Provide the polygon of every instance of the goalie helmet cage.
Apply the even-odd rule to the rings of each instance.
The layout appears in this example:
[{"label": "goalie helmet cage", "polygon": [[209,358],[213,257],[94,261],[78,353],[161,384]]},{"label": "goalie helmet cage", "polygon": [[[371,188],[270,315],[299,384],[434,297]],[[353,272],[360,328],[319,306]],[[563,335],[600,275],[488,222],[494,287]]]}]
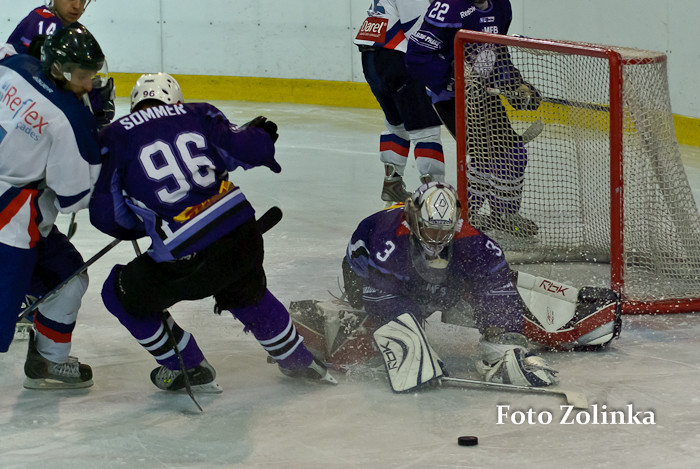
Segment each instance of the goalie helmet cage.
[{"label": "goalie helmet cage", "polygon": [[[485,151],[492,162],[495,155],[487,150],[497,148],[499,135],[503,135],[503,113],[489,120],[488,102],[483,95],[499,96],[513,130],[521,134],[528,129],[543,128],[534,139],[523,139],[527,153],[520,214],[538,224],[540,230],[534,238],[518,238],[493,229],[487,233],[502,245],[511,264],[555,263],[559,262],[610,263],[610,288],[620,293],[623,314],[700,312],[700,218],[683,166],[675,135],[669,97],[665,53],[585,43],[534,39],[460,30],[455,39],[455,67],[457,166],[457,187],[463,210],[467,212],[468,155]],[[525,80],[536,88],[542,97],[537,110],[515,110],[508,98],[517,103],[517,87],[500,86],[485,78],[482,52],[490,50],[492,70],[515,66]],[[507,51],[512,62],[495,60],[494,50]],[[485,216],[491,209],[487,201],[478,210]],[[498,177],[508,179],[505,167],[501,164]],[[500,70],[511,75],[514,71]]]}]

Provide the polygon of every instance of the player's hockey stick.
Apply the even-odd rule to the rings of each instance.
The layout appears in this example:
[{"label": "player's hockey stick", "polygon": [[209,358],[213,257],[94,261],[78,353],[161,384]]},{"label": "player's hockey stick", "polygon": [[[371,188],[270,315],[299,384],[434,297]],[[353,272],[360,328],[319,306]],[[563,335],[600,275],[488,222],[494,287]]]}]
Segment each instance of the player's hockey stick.
[{"label": "player's hockey stick", "polygon": [[69,240],[73,237],[77,230],[77,222],[75,221],[76,215],[75,213],[72,213],[71,216],[67,233],[66,235]]},{"label": "player's hockey stick", "polygon": [[44,302],[56,294],[68,283],[87,269],[99,259],[102,257],[115,246],[121,242],[121,240],[115,239],[107,245],[82,265],[72,274],[59,284],[52,290],[21,311],[18,320],[20,320],[34,311]]},{"label": "player's hockey stick", "polygon": [[[579,108],[597,111],[610,112],[610,106],[594,103],[590,103],[568,100],[559,98],[547,97],[539,97],[540,102],[545,102]],[[491,95],[500,95],[509,98],[509,97],[522,98],[520,94],[516,92],[510,92],[496,88],[487,88],[487,93]]]},{"label": "player's hockey stick", "polygon": [[[172,330],[167,321],[167,317],[171,315],[168,310],[161,311],[161,321],[169,341],[170,345],[173,350],[178,361],[181,373],[182,373],[186,391],[188,395],[200,411],[203,412],[203,409],[196,399],[192,390],[191,385],[184,362]],[[138,244],[137,240],[132,240],[132,246],[137,256],[141,256],[142,252]]]},{"label": "player's hockey stick", "polygon": [[261,217],[256,220],[256,222],[261,233],[264,234],[280,222],[283,216],[282,210],[278,206],[273,206],[264,213]]},{"label": "player's hockey stick", "polygon": [[530,142],[540,135],[545,126],[545,125],[542,121],[538,119],[538,120],[532,123],[521,135],[522,140],[524,145],[528,144]]},{"label": "player's hockey stick", "polygon": [[[183,359],[172,330],[167,322],[167,318],[170,314],[166,309],[161,316],[161,320],[172,348],[175,354],[182,373],[186,391],[190,398],[202,413],[203,409],[196,399],[192,390],[191,385]],[[276,225],[282,219],[282,212],[279,207],[273,206],[260,217],[256,222],[261,233],[264,233]],[[133,240],[132,245],[137,256],[141,256],[141,250],[136,240]]]},{"label": "player's hockey stick", "polygon": [[513,391],[562,395],[565,397],[567,404],[580,409],[588,409],[588,401],[586,396],[578,392],[559,389],[555,389],[540,387],[533,387],[509,384],[495,383],[485,381],[448,377],[441,377],[440,381],[451,383],[457,383],[461,385],[467,385],[489,387],[500,389],[507,391]]}]

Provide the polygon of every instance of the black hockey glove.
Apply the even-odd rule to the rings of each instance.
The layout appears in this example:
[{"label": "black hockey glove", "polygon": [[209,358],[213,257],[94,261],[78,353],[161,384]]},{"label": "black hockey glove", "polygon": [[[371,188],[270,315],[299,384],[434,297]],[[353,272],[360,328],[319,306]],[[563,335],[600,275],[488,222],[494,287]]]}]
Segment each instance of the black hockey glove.
[{"label": "black hockey glove", "polygon": [[262,129],[268,133],[275,144],[279,136],[277,132],[278,128],[274,122],[267,120],[267,118],[263,116],[259,116],[241,126],[241,130],[250,127],[257,127]]},{"label": "black hockey glove", "polygon": [[91,108],[100,128],[104,127],[111,122],[115,115],[115,105],[114,101],[115,97],[115,87],[113,79],[110,77],[105,85],[99,87],[93,86],[92,90],[89,94]]}]

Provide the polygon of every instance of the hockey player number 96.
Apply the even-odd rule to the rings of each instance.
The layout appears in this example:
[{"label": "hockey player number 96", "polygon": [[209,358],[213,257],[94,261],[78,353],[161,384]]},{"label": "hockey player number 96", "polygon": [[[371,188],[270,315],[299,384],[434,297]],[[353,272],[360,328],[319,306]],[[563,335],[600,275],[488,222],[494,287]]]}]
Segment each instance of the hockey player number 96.
[{"label": "hockey player number 96", "polygon": [[[177,136],[175,140],[175,148],[163,140],[157,140],[142,148],[139,155],[141,164],[149,178],[158,181],[168,179],[168,182],[174,181],[177,188],[171,189],[164,187],[156,192],[159,199],[164,203],[173,204],[186,197],[193,184],[202,187],[208,187],[216,183],[216,176],[213,169],[214,165],[206,155],[193,155],[190,149],[206,149],[206,141],[203,135],[192,132],[187,132]],[[186,168],[187,173],[181,169]]]}]

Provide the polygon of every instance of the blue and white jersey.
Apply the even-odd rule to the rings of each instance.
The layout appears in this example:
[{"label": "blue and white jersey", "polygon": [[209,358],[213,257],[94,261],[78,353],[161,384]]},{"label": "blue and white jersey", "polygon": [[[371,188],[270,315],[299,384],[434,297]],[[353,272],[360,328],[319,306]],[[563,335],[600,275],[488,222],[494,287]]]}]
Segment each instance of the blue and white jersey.
[{"label": "blue and white jersey", "polygon": [[367,17],[363,22],[354,41],[355,44],[386,48],[406,52],[408,38],[419,29],[430,0],[373,0],[367,11]]},{"label": "blue and white jersey", "polygon": [[[103,157],[103,168],[90,205],[91,222],[101,231],[121,239],[137,239],[147,234],[153,243],[148,252],[156,262],[173,260],[189,255],[206,247],[254,217],[254,210],[238,187],[226,184],[228,172],[240,167],[246,169],[264,165],[278,173],[281,169],[274,158],[274,145],[269,135],[261,128],[251,127],[240,129],[230,123],[220,110],[208,103],[187,103],[152,107],[134,112],[113,122],[102,131],[100,138]],[[220,192],[223,183],[226,190]]]},{"label": "blue and white jersey", "polygon": [[74,93],[59,88],[42,74],[39,60],[25,54],[18,54],[0,60],[0,242],[18,248],[32,248],[40,233],[45,236],[51,228],[59,211],[63,213],[75,212],[88,206],[91,192],[100,170],[100,157],[97,142],[97,124],[94,117]]},{"label": "blue and white jersey", "polygon": [[442,251],[448,265],[443,269],[429,268],[421,262],[420,247],[412,239],[409,227],[404,215],[404,210],[402,206],[378,212],[364,219],[355,230],[347,247],[346,258],[353,271],[365,280],[365,293],[370,292],[365,298],[365,309],[370,314],[385,318],[395,317],[404,312],[410,312],[420,318],[422,314],[450,308],[464,298],[474,309],[477,326],[481,329],[494,326],[511,331],[521,331],[524,306],[512,280],[512,273],[498,244],[487,236],[463,221],[459,225],[451,246]]}]

